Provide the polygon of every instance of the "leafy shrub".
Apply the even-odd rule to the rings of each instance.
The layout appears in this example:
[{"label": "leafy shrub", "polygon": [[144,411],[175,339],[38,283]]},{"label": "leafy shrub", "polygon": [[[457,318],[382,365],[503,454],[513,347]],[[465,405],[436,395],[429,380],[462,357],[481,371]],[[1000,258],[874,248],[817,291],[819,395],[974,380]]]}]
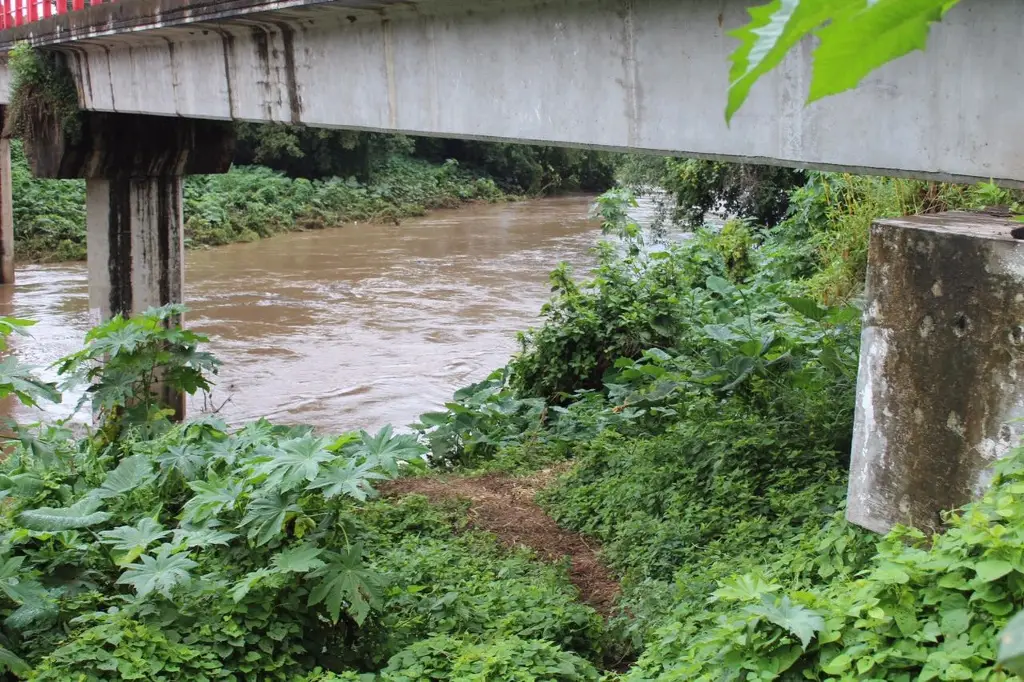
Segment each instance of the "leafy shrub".
[{"label": "leafy shrub", "polygon": [[952,210],[975,209],[993,205],[1012,205],[1020,202],[1021,194],[1001,189],[990,183],[968,186],[882,177],[859,176],[848,174],[808,172],[806,185],[791,192],[789,214],[774,232],[775,242],[803,254],[804,264],[793,274],[811,277],[807,287],[825,302],[846,301],[862,290],[867,264],[867,249],[870,226],[876,219]]},{"label": "leafy shrub", "polygon": [[742,220],[732,219],[725,223],[713,243],[715,248],[723,259],[729,278],[735,282],[741,282],[754,272],[754,260],[751,252],[755,245],[753,234],[746,224]]},{"label": "leafy shrub", "polygon": [[205,336],[181,328],[178,323],[187,308],[179,304],[150,309],[129,319],[118,315],[87,332],[85,348],[62,359],[58,364],[60,374],[66,377],[65,386],[88,385],[82,400],[92,399],[92,406],[103,421],[108,436],[116,434],[127,421],[138,427],[165,420],[178,412],[176,393],[194,394],[198,391],[209,391],[211,387],[208,375],[216,373],[219,362],[209,353],[198,351],[199,344],[207,340]]},{"label": "leafy shrub", "polygon": [[215,650],[207,647],[196,647],[169,640],[167,632],[158,627],[138,623],[123,617],[80,631],[72,640],[58,648],[44,659],[29,678],[35,682],[101,682],[105,680],[144,680],[156,682],[171,682],[183,679],[196,680],[200,682],[235,679],[234,674],[223,667]]},{"label": "leafy shrub", "polygon": [[34,260],[72,260],[85,258],[85,235],[86,215],[85,181],[81,180],[55,180],[37,179],[32,176],[20,140],[11,140],[12,187],[12,207],[14,222],[16,254],[18,258]]},{"label": "leafy shrub", "polygon": [[[748,576],[725,583],[716,593],[718,600],[707,613],[691,612],[664,625],[627,680],[697,680],[744,679],[749,674],[787,679],[1006,680],[1011,676],[995,668],[997,635],[1010,616],[1024,605],[1024,574],[1018,561],[1022,550],[1018,520],[1024,507],[1024,450],[1019,449],[997,465],[997,477],[986,496],[947,516],[948,530],[930,539],[914,530],[897,528],[884,539],[869,562],[830,581],[787,594],[783,583],[789,570],[787,563],[797,552],[785,547],[766,577]],[[733,677],[721,676],[726,669]]]},{"label": "leafy shrub", "polygon": [[750,221],[761,226],[774,227],[787,213],[791,191],[804,183],[804,171],[770,166],[717,162],[694,159],[662,158],[658,159],[629,159],[619,166],[619,180],[629,187],[641,193],[655,186],[666,191],[675,199],[674,217],[693,228],[702,227],[709,211]]},{"label": "leafy shrub", "polygon": [[600,678],[591,664],[570,653],[560,650],[549,642],[511,637],[479,643],[472,640],[443,635],[417,642],[393,657],[381,674],[381,682],[444,682],[450,680],[464,682],[595,682]]},{"label": "leafy shrub", "polygon": [[236,167],[226,174],[191,178],[185,187],[186,240],[189,245],[216,245],[262,237],[296,229],[314,229],[338,225],[352,221],[396,221],[401,218],[418,215],[431,208],[456,206],[470,200],[496,200],[503,196],[492,181],[474,176],[462,170],[454,163],[437,166],[396,156],[383,165],[375,175],[373,184],[363,185],[353,178],[321,180],[291,179],[262,167]]},{"label": "leafy shrub", "polygon": [[600,617],[591,608],[578,603],[576,589],[569,583],[563,570],[533,561],[528,553],[506,553],[498,550],[490,537],[462,535],[456,538],[408,538],[374,557],[371,565],[392,578],[385,597],[380,624],[390,640],[389,647],[395,650],[423,637],[438,633],[458,635],[468,634],[545,640],[585,655],[595,655],[600,650],[603,627]]},{"label": "leafy shrub", "polygon": [[438,163],[451,159],[496,179],[503,188],[513,193],[546,194],[562,191],[604,191],[613,186],[614,154],[590,150],[496,142],[488,142],[420,137],[415,139],[416,155]]},{"label": "leafy shrub", "polygon": [[674,347],[686,322],[686,308],[682,305],[686,291],[703,265],[692,261],[684,249],[672,248],[642,265],[646,257],[639,255],[623,258],[608,244],[598,249],[598,263],[591,279],[581,284],[576,283],[568,266],[562,264],[550,275],[554,297],[542,307],[542,326],[519,335],[521,351],[510,363],[511,385],[523,395],[558,401],[580,389],[601,388],[603,376],[619,358],[637,358],[646,349]]},{"label": "leafy shrub", "polygon": [[[64,430],[50,428],[35,436],[23,435],[0,466],[0,531],[0,613],[4,618],[0,663],[20,672],[34,666],[40,679],[169,679],[290,680],[322,663],[339,669],[358,656],[352,643],[372,610],[380,608],[385,580],[365,564],[366,550],[355,531],[356,505],[373,494],[372,481],[396,476],[400,466],[415,466],[423,450],[410,435],[395,436],[387,427],[374,436],[364,432],[333,439],[311,435],[308,429],[275,427],[261,420],[233,433],[214,418],[151,430],[152,409],[132,409],[152,401],[154,376],[180,387],[207,385],[204,372],[213,362],[196,351],[198,337],[168,324],[181,310],[170,306],[131,320],[114,320],[90,333],[90,346],[62,362],[62,371],[78,371],[94,382],[98,403],[117,417],[117,429],[78,441]],[[16,383],[18,391],[36,390],[36,383]]]}]

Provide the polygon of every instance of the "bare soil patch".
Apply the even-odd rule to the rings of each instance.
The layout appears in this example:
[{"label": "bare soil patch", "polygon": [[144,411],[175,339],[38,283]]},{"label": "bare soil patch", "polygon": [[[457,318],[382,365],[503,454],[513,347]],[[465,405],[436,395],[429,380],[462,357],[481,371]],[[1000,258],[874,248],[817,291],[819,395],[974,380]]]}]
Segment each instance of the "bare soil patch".
[{"label": "bare soil patch", "polygon": [[432,477],[401,479],[381,486],[383,495],[396,496],[420,494],[435,502],[463,498],[470,501],[469,518],[471,527],[493,533],[508,547],[524,546],[533,550],[543,559],[557,561],[567,556],[571,561],[570,578],[580,591],[582,600],[604,615],[609,615],[621,587],[598,558],[597,547],[578,534],[561,529],[534,501],[536,493],[551,481],[561,471],[556,468],[544,470],[530,477],[514,477],[502,474],[489,474],[477,477]]}]

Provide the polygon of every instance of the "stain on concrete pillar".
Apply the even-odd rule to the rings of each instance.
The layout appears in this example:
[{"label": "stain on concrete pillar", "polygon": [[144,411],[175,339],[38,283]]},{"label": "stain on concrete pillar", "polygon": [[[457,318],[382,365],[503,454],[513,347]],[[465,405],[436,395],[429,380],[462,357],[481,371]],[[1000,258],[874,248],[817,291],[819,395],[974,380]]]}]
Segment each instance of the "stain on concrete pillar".
[{"label": "stain on concrete pillar", "polygon": [[[85,112],[81,136],[72,139],[59,129],[26,141],[26,152],[34,172],[41,177],[86,178],[87,245],[90,311],[94,324],[118,314],[129,316],[157,306],[183,302],[183,244],[182,179],[185,174],[225,172],[230,167],[234,138],[232,128],[221,123],[176,118]],[[183,397],[167,389],[162,397],[164,404],[175,408],[178,418],[184,417]]]},{"label": "stain on concrete pillar", "polygon": [[942,512],[964,504],[987,488],[993,463],[1020,442],[1024,426],[1017,422],[1024,414],[1024,244],[1010,233],[1019,224],[987,215],[951,213],[876,222],[871,229],[864,326],[862,340],[847,517],[851,522],[882,533],[898,523],[932,531],[942,527]]},{"label": "stain on concrete pillar", "polygon": [[0,284],[15,284],[15,249],[12,196],[12,180],[10,146],[10,139],[0,139]]}]

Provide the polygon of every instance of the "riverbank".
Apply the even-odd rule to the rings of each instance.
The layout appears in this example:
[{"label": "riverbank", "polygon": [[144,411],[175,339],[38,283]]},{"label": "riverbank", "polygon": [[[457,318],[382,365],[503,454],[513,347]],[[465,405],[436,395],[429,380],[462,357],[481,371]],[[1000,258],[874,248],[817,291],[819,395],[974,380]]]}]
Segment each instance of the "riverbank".
[{"label": "riverbank", "polygon": [[[949,531],[929,537],[900,528],[884,538],[847,523],[844,512],[860,338],[860,311],[822,282],[857,291],[856,266],[823,279],[840,259],[828,244],[855,243],[835,230],[856,225],[902,185],[858,182],[832,192],[845,179],[820,175],[794,194],[788,218],[771,231],[734,222],[653,251],[629,213],[630,196],[614,191],[599,198],[604,230],[626,242],[600,246],[592,277],[582,282],[563,265],[550,274],[551,298],[509,362],[484,380],[456,391],[440,410],[424,413],[409,435],[386,427],[331,436],[260,419],[232,429],[211,414],[177,426],[166,421],[151,387],[154,365],[185,391],[204,387],[213,359],[196,350],[203,339],[161,324],[174,310],[105,325],[62,367],[94,381],[104,429],[81,440],[53,428],[21,438],[1,467],[0,560],[19,579],[0,592],[0,662],[33,682],[100,682],[130,679],[285,680],[298,682],[665,682],[725,680],[1009,680],[995,662],[998,633],[1024,602],[1024,450],[1002,460],[992,493],[947,517]],[[53,396],[12,365],[0,389],[30,402]],[[428,297],[418,296],[367,338],[377,345],[393,345],[387,325],[403,326]],[[316,291],[325,303],[320,325],[345,315],[326,291]],[[412,353],[404,371],[421,377],[424,363]],[[436,305],[450,309],[452,294],[442,286]],[[436,281],[436,263],[415,264]],[[313,385],[328,381],[321,366]]]},{"label": "riverbank", "polygon": [[[252,241],[286,232],[320,229],[358,222],[395,223],[437,208],[453,208],[471,202],[496,202],[517,198],[500,189],[491,178],[464,169],[454,162],[437,163],[396,155],[384,162],[375,171],[372,182],[364,185],[351,178],[318,180],[293,179],[261,166],[235,167],[225,175],[188,177],[184,187],[185,244],[189,249]],[[21,262],[57,262],[85,259],[85,182],[80,180],[43,180],[32,177],[18,142],[12,145],[12,185],[16,257]]]}]

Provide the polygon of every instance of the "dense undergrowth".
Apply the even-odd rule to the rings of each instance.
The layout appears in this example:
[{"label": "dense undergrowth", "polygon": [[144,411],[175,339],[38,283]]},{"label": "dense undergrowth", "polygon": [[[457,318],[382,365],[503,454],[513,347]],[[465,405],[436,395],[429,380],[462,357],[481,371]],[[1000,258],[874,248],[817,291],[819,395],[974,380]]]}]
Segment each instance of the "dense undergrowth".
[{"label": "dense undergrowth", "polygon": [[[234,429],[209,416],[174,425],[166,388],[207,390],[218,363],[200,349],[202,337],[174,326],[181,308],[163,308],[131,320],[116,319],[89,333],[85,349],[58,364],[63,382],[85,382],[100,422],[82,437],[58,425],[13,427],[0,473],[0,663],[10,680],[426,681],[915,680],[1004,680],[1009,674],[995,667],[997,634],[1024,602],[1024,450],[1004,460],[987,496],[949,515],[947,532],[932,538],[901,528],[883,539],[846,523],[844,510],[859,338],[858,288],[868,215],[942,205],[977,206],[1011,198],[988,186],[969,190],[811,173],[803,187],[790,193],[785,218],[771,229],[736,220],[677,243],[660,244],[628,218],[629,194],[612,191],[597,203],[606,231],[619,242],[601,246],[592,276],[580,282],[564,267],[552,273],[553,297],[508,366],[456,394],[443,411],[423,414],[413,434],[359,432],[333,437],[259,421]],[[564,565],[540,563],[530,552],[502,549],[488,533],[472,529],[464,505],[434,506],[422,497],[376,500],[374,486],[395,476],[503,471],[515,476],[572,459],[571,467],[539,499],[557,522],[596,540],[624,588],[617,616],[606,619],[580,601]],[[0,376],[0,397],[13,394],[26,403],[57,398],[57,391],[9,357]],[[392,196],[411,203],[429,196],[400,183]],[[305,183],[326,206],[333,191],[359,191]],[[288,216],[288,202],[274,194],[265,201]],[[0,326],[4,336],[23,328],[9,319]],[[233,210],[214,201],[210,214]]]},{"label": "dense undergrowth", "polygon": [[811,173],[805,185],[788,193],[786,217],[770,230],[735,220],[718,229],[700,230],[685,244],[652,249],[637,226],[628,224],[619,195],[608,195],[601,208],[608,230],[626,238],[625,248],[604,247],[592,278],[578,284],[564,268],[552,274],[553,298],[543,311],[543,325],[521,336],[522,350],[501,373],[456,394],[446,413],[426,413],[419,425],[437,461],[460,470],[501,469],[516,473],[572,457],[574,465],[540,500],[558,522],[602,542],[605,558],[623,579],[622,615],[610,624],[619,646],[640,656],[621,680],[1000,680],[1010,676],[995,666],[997,634],[1024,602],[1024,531],[1017,520],[1024,509],[1024,449],[1004,461],[990,495],[949,516],[950,530],[934,538],[900,529],[883,539],[846,523],[844,510],[859,338],[857,298],[866,263],[867,230],[873,217],[1010,202],[1014,198],[989,185],[967,188]]}]

